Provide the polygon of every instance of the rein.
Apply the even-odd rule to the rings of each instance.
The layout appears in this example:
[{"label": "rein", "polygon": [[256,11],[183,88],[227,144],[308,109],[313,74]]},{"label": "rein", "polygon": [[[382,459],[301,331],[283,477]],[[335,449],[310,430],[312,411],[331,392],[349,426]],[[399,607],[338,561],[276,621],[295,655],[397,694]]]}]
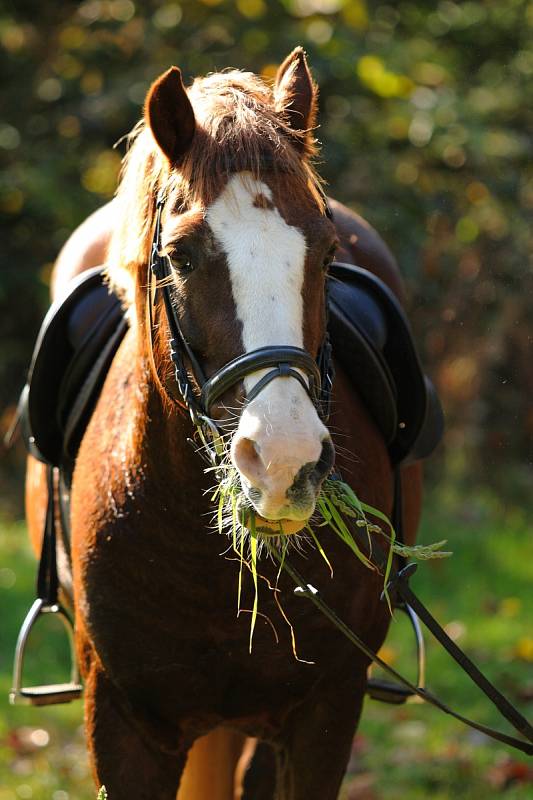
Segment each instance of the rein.
[{"label": "rein", "polygon": [[396,590],[408,607],[412,608],[439,642],[490,700],[498,710],[528,741],[524,741],[477,722],[473,721],[453,710],[427,689],[416,685],[404,677],[385,662],[323,601],[318,590],[306,581],[281,553],[266,540],[266,544],[270,553],[296,585],[294,592],[297,596],[308,598],[328,620],[359,650],[395,680],[393,687],[404,687],[410,696],[415,695],[449,715],[489,737],[529,755],[533,755],[533,727],[481,672],[477,667],[449,637],[409,586],[408,579],[416,569],[416,564],[410,564],[394,575],[387,588]]},{"label": "rein", "polygon": [[[316,361],[306,350],[292,346],[271,346],[258,348],[237,357],[222,367],[207,379],[182,330],[176,306],[172,298],[172,267],[169,257],[161,253],[161,218],[166,198],[161,191],[157,198],[155,227],[151,250],[150,274],[155,280],[154,300],[158,293],[162,294],[165,313],[170,332],[170,354],[174,366],[176,383],[182,402],[173,397],[174,401],[188,410],[193,424],[213,464],[217,466],[221,453],[222,424],[211,416],[212,405],[230,388],[254,372],[264,369],[270,369],[255,385],[245,398],[245,405],[254,400],[269,383],[279,377],[291,377],[296,379],[306,391],[323,422],[328,420],[333,376],[330,339],[326,330]],[[153,363],[153,302],[149,282],[148,295],[151,359]],[[196,383],[200,389],[199,397],[194,391],[186,365],[186,359]],[[331,218],[331,213],[326,203],[326,215]]]}]

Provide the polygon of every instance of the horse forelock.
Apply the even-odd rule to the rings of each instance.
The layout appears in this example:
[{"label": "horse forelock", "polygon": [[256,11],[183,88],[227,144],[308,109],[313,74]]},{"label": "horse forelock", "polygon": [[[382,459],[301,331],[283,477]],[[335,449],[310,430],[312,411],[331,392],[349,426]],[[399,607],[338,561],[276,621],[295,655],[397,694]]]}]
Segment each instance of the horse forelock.
[{"label": "horse forelock", "polygon": [[277,108],[272,89],[263,80],[251,73],[231,70],[196,79],[188,91],[196,118],[196,131],[189,149],[178,166],[171,168],[159,149],[148,126],[141,120],[130,133],[128,151],[124,159],[120,181],[115,201],[118,205],[117,223],[108,249],[107,272],[110,285],[120,295],[127,306],[133,306],[137,281],[146,279],[146,266],[149,260],[155,213],[155,198],[162,188],[167,194],[167,207],[175,212],[206,209],[224,189],[230,174],[244,171],[259,179],[267,171],[285,176],[291,181],[290,203],[298,202],[298,196],[310,198],[320,209],[324,208],[320,180],[310,160],[316,152],[316,141],[310,136],[305,137],[290,127],[284,109]]}]

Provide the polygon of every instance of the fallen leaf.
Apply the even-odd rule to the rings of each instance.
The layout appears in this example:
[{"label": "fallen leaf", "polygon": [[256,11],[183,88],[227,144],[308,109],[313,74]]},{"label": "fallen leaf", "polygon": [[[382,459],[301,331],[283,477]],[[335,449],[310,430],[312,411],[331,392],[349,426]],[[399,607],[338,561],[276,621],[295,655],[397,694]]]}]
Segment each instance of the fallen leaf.
[{"label": "fallen leaf", "polygon": [[533,662],[533,638],[529,637],[523,637],[518,640],[513,650],[513,654],[515,657],[528,662]]},{"label": "fallen leaf", "polygon": [[516,597],[507,597],[503,598],[500,604],[500,613],[504,616],[510,618],[517,616],[521,609],[522,603],[520,599]]},{"label": "fallen leaf", "polygon": [[398,655],[397,651],[394,647],[384,644],[378,652],[378,656],[387,664],[391,666],[396,662]]},{"label": "fallen leaf", "polygon": [[517,784],[533,784],[533,768],[521,761],[514,760],[510,758],[506,758],[495,765],[488,771],[487,776],[489,783],[495,788],[499,790],[506,789]]}]

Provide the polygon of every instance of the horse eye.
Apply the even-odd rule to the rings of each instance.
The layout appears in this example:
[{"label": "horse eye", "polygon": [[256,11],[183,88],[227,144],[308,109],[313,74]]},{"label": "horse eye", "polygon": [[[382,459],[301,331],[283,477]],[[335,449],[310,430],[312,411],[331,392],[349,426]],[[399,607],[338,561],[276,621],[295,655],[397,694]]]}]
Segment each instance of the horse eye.
[{"label": "horse eye", "polygon": [[182,255],[169,255],[168,257],[172,268],[182,275],[187,274],[193,271],[194,266],[189,256]]}]

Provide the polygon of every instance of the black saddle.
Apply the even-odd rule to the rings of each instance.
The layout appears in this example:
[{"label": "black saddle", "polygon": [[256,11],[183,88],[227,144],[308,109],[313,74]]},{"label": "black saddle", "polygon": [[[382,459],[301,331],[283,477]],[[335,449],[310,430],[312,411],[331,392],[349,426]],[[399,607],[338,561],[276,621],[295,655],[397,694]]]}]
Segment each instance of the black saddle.
[{"label": "black saddle", "polygon": [[[439,401],[431,382],[423,374],[406,317],[395,296],[375,275],[361,268],[336,262],[331,267],[328,283],[329,307],[328,326],[335,360],[344,370],[361,396],[386,442],[394,464],[425,457],[430,454],[441,438],[443,430],[443,417]],[[84,273],[71,284],[67,294],[52,305],[47,314],[38,337],[30,368],[28,380],[21,399],[21,418],[24,437],[30,452],[40,460],[58,466],[73,465],[80,442],[115,353],[127,329],[127,322],[119,300],[104,284],[101,268],[95,268]]]},{"label": "black saddle", "polygon": [[338,262],[331,264],[328,285],[329,330],[335,360],[340,363],[364,402],[387,443],[393,464],[425,458],[431,454],[443,436],[444,418],[439,398],[431,381],[423,372],[415,347],[410,326],[404,311],[395,295],[376,275],[362,268]]},{"label": "black saddle", "polygon": [[43,462],[57,466],[73,464],[80,443],[112,360],[127,329],[127,324],[119,299],[104,285],[102,268],[94,268],[85,272],[69,284],[67,293],[52,304],[43,321],[34,350],[26,385],[23,390],[19,407],[22,432],[29,452]]}]

